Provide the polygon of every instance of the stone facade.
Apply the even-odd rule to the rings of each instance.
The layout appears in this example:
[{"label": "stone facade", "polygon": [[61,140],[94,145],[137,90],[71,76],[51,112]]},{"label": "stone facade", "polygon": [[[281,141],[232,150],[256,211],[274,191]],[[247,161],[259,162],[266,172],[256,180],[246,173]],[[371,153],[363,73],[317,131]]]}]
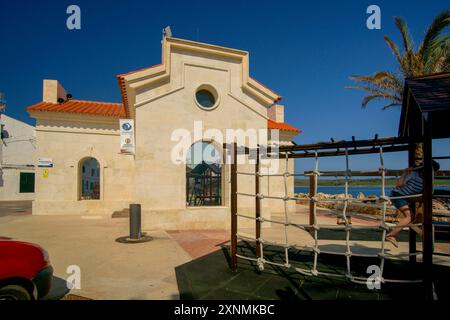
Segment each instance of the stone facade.
[{"label": "stone facade", "polygon": [[[164,228],[169,229],[184,229],[223,228],[229,226],[230,206],[230,166],[225,164],[222,170],[222,206],[188,207],[186,203],[186,164],[174,161],[173,149],[179,142],[174,134],[178,129],[193,132],[189,144],[199,141],[209,141],[220,147],[224,141],[220,137],[226,138],[227,129],[262,130],[270,138],[268,119],[278,122],[284,122],[284,108],[275,104],[281,97],[250,78],[248,72],[248,52],[172,38],[163,38],[163,63],[157,66],[118,76],[125,109],[124,114],[135,121],[135,154],[119,154],[119,118],[101,115],[61,112],[45,112],[29,110],[30,114],[37,119],[37,156],[51,158],[55,166],[49,170],[48,177],[44,178],[39,167],[37,171],[36,200],[33,205],[33,214],[111,214],[115,211],[124,209],[131,203],[141,203],[144,229]],[[100,200],[80,200],[80,166],[85,157],[94,157],[100,164]],[[280,196],[284,195],[283,177],[262,177],[261,182],[261,193]],[[209,110],[199,105],[195,95],[202,87],[215,92],[215,106]],[[284,210],[283,201],[263,200],[263,216],[269,217],[273,212]],[[44,95],[58,99],[58,95],[66,94],[60,84],[49,82],[44,83]],[[254,193],[254,176],[239,176],[239,192]],[[241,213],[254,214],[254,198],[239,197],[238,206]],[[298,131],[281,131],[281,143],[288,144]],[[248,163],[238,165],[238,171],[254,171],[254,165]],[[288,178],[288,192],[293,193],[294,183],[293,178]],[[200,125],[204,136],[195,136],[194,127]],[[281,160],[278,172],[285,172],[285,162]],[[288,170],[294,172],[293,161],[289,161]],[[248,224],[252,221],[241,221]],[[289,208],[293,210],[294,203]]]}]

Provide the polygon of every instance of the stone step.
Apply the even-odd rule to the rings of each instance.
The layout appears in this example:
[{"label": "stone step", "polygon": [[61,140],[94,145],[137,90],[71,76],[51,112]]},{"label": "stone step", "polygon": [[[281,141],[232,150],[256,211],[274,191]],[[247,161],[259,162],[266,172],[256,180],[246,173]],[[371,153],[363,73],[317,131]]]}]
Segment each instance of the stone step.
[{"label": "stone step", "polygon": [[124,208],[123,210],[119,211],[114,211],[112,215],[112,218],[129,218],[130,215],[129,208]]}]

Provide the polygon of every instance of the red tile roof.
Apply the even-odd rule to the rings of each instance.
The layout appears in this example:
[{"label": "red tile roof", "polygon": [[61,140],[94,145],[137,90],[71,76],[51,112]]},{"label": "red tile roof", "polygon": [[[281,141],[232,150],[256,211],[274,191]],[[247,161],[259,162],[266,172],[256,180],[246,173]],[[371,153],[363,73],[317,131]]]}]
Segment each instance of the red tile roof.
[{"label": "red tile roof", "polygon": [[[52,112],[56,112],[77,113],[94,115],[118,118],[125,118],[127,117],[124,105],[120,103],[115,103],[79,100],[68,100],[62,103],[41,102],[25,108],[29,111]],[[269,129],[276,129],[284,131],[290,131],[299,133],[302,131],[286,123],[281,123],[275,122],[269,119],[267,125]]]},{"label": "red tile roof", "polygon": [[268,129],[276,129],[284,131],[290,131],[299,133],[303,132],[301,130],[294,127],[286,123],[282,123],[276,122],[272,120],[268,119],[268,125],[267,123]]},{"label": "red tile roof", "polygon": [[125,110],[124,105],[120,103],[98,102],[94,101],[76,100],[68,100],[62,103],[41,102],[25,108],[29,111],[56,112],[77,113],[95,115],[108,117],[121,118],[126,118],[126,114]]}]

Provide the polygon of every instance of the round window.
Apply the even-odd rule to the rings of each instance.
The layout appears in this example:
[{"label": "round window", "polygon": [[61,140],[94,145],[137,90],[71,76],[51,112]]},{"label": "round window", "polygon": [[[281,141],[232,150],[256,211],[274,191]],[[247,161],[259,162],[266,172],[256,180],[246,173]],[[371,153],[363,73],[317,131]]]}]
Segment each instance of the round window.
[{"label": "round window", "polygon": [[200,86],[199,86],[195,92],[194,99],[197,105],[201,108],[205,110],[212,110],[216,108],[219,104],[220,99],[216,89],[212,86],[208,84],[204,84]]},{"label": "round window", "polygon": [[210,92],[208,90],[202,89],[196,92],[196,99],[199,104],[203,107],[208,109],[213,107],[214,106],[216,101],[214,95]]}]

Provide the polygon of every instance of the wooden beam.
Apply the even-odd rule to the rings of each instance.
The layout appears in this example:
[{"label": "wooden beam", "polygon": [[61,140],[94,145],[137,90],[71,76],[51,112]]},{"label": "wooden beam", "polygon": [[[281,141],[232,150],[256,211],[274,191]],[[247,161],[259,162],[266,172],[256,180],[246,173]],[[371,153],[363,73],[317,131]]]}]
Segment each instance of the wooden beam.
[{"label": "wooden beam", "polygon": [[[379,147],[374,147],[370,148],[352,150],[348,149],[348,155],[353,155],[370,154],[379,153],[380,149]],[[406,151],[409,149],[408,145],[400,145],[402,146],[397,146],[383,147],[383,153],[393,152]],[[346,155],[345,154],[345,150],[338,151],[328,151],[318,152],[318,157],[342,156]],[[316,153],[293,153],[289,154],[289,158],[314,158]]]},{"label": "wooden beam", "polygon": [[[410,227],[408,231],[409,231],[409,253],[412,254],[416,253],[417,248],[416,247],[416,240],[417,242],[416,232]],[[414,165],[415,159],[415,146],[414,142],[409,144],[408,157],[408,166],[411,167]],[[412,218],[413,219],[415,219],[416,215],[416,206],[414,202],[410,205],[410,210]],[[417,263],[416,255],[410,255],[409,258],[409,262],[413,264]]]},{"label": "wooden beam", "polygon": [[[344,155],[345,153],[345,148],[347,148],[351,151],[356,152],[353,154],[360,154],[375,153],[378,146],[391,146],[383,149],[383,151],[388,152],[400,151],[407,150],[408,144],[411,140],[410,138],[400,137],[388,137],[388,138],[360,140],[356,140],[346,141],[346,140],[335,142],[327,142],[311,144],[295,145],[297,144],[286,146],[278,146],[275,151],[282,153],[289,152],[291,158],[297,155],[297,157],[305,157],[303,153],[299,156],[299,152],[304,152],[322,150],[329,150],[334,149],[339,151],[337,152],[330,152],[329,156]],[[249,154],[258,148],[250,148],[246,146],[239,146],[239,153]],[[358,148],[368,148],[361,153],[358,153]],[[272,147],[266,147],[268,153],[272,152]],[[395,147],[404,148],[400,150],[396,150]],[[231,144],[224,143],[224,147]],[[313,153],[308,157],[314,157],[314,153]]]},{"label": "wooden beam", "polygon": [[231,213],[231,269],[233,272],[237,272],[237,145],[238,144],[234,143],[232,149],[232,162],[230,166],[231,182],[231,203],[230,205]]},{"label": "wooden beam", "polygon": [[[315,182],[317,178],[315,174],[309,176],[309,195],[310,197],[314,197],[316,195],[315,188]],[[309,206],[309,223],[310,225],[314,225],[316,223],[315,218],[314,211],[316,206],[316,202],[312,201],[310,201]]]},{"label": "wooden beam", "polygon": [[343,149],[348,148],[367,147],[384,146],[391,145],[408,144],[410,140],[408,138],[390,137],[389,138],[375,139],[362,140],[348,141],[328,142],[311,144],[295,145],[289,146],[280,146],[279,149],[280,152],[289,152],[311,150]]},{"label": "wooden beam", "polygon": [[425,297],[428,301],[433,299],[433,251],[432,228],[432,207],[433,185],[432,156],[432,129],[431,124],[428,118],[428,113],[423,115],[424,140],[423,151],[423,161],[424,165],[423,174],[423,260],[425,287]]}]

